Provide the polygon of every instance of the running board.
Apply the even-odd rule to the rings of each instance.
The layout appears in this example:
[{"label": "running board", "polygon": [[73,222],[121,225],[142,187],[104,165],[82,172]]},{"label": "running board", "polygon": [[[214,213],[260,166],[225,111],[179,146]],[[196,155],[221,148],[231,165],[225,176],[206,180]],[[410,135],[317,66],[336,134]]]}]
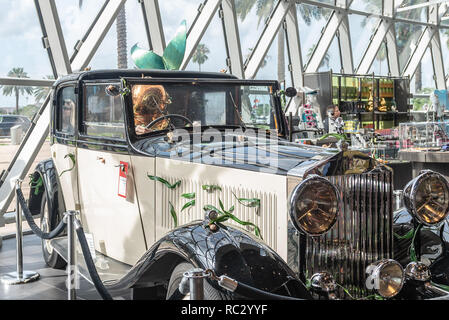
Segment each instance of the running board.
[{"label": "running board", "polygon": [[[120,279],[128,273],[132,266],[128,265],[106,256],[96,250],[96,257],[94,260],[98,274],[105,285],[109,283],[114,282]],[[67,237],[61,237],[50,240],[50,246],[66,261],[68,261],[68,244]],[[92,284],[94,282],[91,280],[78,240],[77,245],[76,256],[78,271],[82,277]]]}]

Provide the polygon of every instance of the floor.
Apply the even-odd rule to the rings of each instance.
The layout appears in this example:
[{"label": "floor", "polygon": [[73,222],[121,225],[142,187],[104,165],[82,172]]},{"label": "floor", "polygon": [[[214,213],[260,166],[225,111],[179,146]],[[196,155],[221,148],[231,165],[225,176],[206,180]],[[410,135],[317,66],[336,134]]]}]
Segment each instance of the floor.
[{"label": "floor", "polygon": [[[10,285],[0,284],[0,300],[67,300],[67,292],[65,283],[66,279],[66,274],[65,270],[58,270],[49,268],[45,263],[42,256],[40,239],[34,235],[25,235],[23,239],[24,263],[24,270],[35,271],[40,274],[40,279],[34,282],[20,285]],[[12,239],[3,240],[3,245],[0,249],[0,274],[16,271],[16,241],[13,237]],[[79,288],[76,293],[79,300],[102,300],[93,285],[81,277]],[[130,298],[125,294],[121,296],[115,296],[114,299],[123,300]]]}]

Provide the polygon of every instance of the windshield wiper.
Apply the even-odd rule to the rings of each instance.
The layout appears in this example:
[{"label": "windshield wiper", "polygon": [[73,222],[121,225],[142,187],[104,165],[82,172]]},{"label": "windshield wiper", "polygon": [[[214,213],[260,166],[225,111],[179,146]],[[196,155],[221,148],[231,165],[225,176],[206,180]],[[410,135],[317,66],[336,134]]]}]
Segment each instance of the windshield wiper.
[{"label": "windshield wiper", "polygon": [[229,93],[230,97],[233,104],[235,110],[239,118],[241,125],[240,127],[245,129],[244,130],[245,132],[247,129],[245,122],[244,122],[236,104],[230,91]]}]

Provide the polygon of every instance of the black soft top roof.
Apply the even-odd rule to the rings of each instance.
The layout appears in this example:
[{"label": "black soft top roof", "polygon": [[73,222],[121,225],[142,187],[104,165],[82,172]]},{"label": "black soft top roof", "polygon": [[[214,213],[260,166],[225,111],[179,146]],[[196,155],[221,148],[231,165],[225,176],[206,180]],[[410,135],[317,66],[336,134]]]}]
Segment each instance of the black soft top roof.
[{"label": "black soft top roof", "polygon": [[226,79],[239,79],[233,75],[222,73],[203,72],[181,71],[154,70],[148,69],[110,69],[108,70],[103,70],[85,71],[68,75],[60,78],[53,84],[56,86],[63,82],[85,80],[108,80],[119,79],[125,77],[138,77],[169,78],[203,78]]}]

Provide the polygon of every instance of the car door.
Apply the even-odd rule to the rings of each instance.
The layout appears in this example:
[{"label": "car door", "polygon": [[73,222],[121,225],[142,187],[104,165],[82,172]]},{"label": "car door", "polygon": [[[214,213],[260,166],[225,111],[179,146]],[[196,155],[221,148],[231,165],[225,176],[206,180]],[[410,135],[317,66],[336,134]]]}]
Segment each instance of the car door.
[{"label": "car door", "polygon": [[65,204],[66,210],[77,210],[79,206],[76,158],[76,145],[75,140],[76,116],[77,95],[75,91],[76,82],[70,84],[66,84],[57,90],[55,98],[55,105],[53,115],[53,143],[51,146],[51,155],[59,176],[60,185],[63,199]]},{"label": "car door", "polygon": [[134,176],[125,136],[124,114],[120,96],[114,97],[110,96],[105,93],[106,84],[86,83],[83,89],[83,106],[80,111],[80,133],[78,141],[78,173],[82,221],[85,230],[93,235],[96,250],[119,261],[132,265],[145,253],[146,247],[142,224],[134,184]]}]

